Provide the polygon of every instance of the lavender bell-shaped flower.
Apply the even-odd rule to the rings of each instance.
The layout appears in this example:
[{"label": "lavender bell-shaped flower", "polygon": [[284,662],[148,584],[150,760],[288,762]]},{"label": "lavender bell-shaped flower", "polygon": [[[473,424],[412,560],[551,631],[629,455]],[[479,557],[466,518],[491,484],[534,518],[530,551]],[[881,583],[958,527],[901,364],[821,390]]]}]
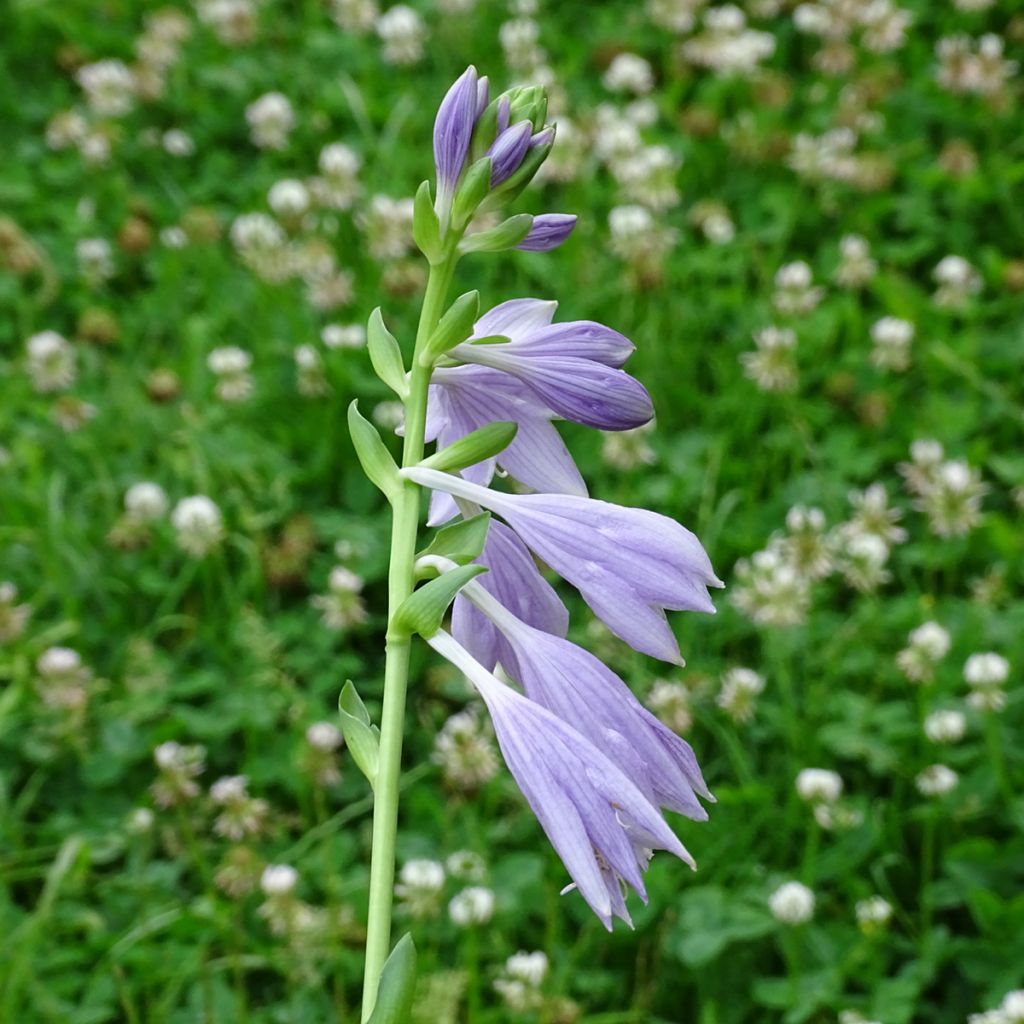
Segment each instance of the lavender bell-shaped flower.
[{"label": "lavender bell-shaped flower", "polygon": [[715,612],[706,588],[723,585],[714,573],[709,558],[695,535],[673,520],[653,512],[570,495],[516,495],[497,492],[446,473],[420,468],[402,469],[401,474],[423,486],[444,491],[499,514],[535,554],[576,587],[598,617],[618,636],[638,651],[668,662],[681,663],[678,644],[666,620],[665,609]]},{"label": "lavender bell-shaped flower", "polygon": [[488,707],[501,751],[513,776],[586,902],[610,931],[613,915],[630,922],[621,883],[631,886],[647,902],[642,875],[654,850],[664,849],[694,867],[692,857],[639,788],[596,746],[549,710],[510,689],[483,668],[449,634],[439,630],[427,642],[468,677]]},{"label": "lavender bell-shaped flower", "polygon": [[524,120],[502,130],[486,153],[492,160],[492,166],[490,184],[494,188],[506,181],[521,165],[526,154],[530,147],[533,134],[533,126],[530,121]]},{"label": "lavender bell-shaped flower", "polygon": [[527,697],[547,708],[612,756],[652,803],[698,820],[708,819],[695,794],[712,799],[691,747],[656,718],[635,697],[623,680],[591,653],[554,633],[528,624],[512,612],[497,589],[484,589],[489,573],[465,588],[460,598],[472,603],[501,633],[510,651],[499,653],[504,669],[523,686]]}]

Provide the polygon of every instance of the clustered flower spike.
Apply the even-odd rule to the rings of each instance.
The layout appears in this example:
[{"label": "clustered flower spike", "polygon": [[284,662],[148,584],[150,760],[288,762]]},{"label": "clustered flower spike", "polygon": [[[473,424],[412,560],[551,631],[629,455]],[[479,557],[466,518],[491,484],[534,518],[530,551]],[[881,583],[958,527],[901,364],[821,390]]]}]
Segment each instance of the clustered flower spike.
[{"label": "clustered flower spike", "polygon": [[[471,681],[490,713],[499,748],[516,781],[573,879],[572,885],[609,929],[615,917],[631,922],[624,895],[630,888],[646,901],[643,875],[655,850],[666,850],[693,866],[693,859],[662,817],[663,809],[706,821],[701,799],[712,800],[692,748],[639,702],[622,679],[592,654],[566,639],[570,612],[538,568],[538,560],[574,587],[611,631],[637,651],[676,665],[683,663],[667,610],[715,611],[707,588],[722,586],[697,536],[673,520],[645,509],[619,506],[592,497],[555,424],[560,418],[605,431],[633,431],[653,421],[653,403],[644,385],[623,369],[635,345],[616,329],[588,320],[555,322],[556,302],[527,297],[505,301],[479,315],[479,299],[473,292],[456,300],[414,358],[429,373],[423,436],[437,451],[420,464],[378,465],[382,485],[397,493],[403,480],[431,491],[429,526],[447,524],[458,516],[483,523],[487,532],[459,562],[433,544],[416,564],[421,579],[458,571],[467,577],[444,592],[453,604],[449,632],[436,619],[412,627]],[[433,139],[437,178],[432,209],[418,196],[418,243],[434,266],[467,253],[507,250],[548,251],[567,239],[576,217],[553,213],[511,216],[498,227],[475,231],[473,217],[502,209],[524,189],[551,149],[555,130],[544,122],[548,101],[541,87],[515,88],[488,102],[487,82],[470,67],[448,91],[437,115]],[[489,486],[498,474],[516,481],[516,494]],[[487,571],[472,580],[460,566],[471,558]],[[438,756],[447,765],[451,736],[439,737]],[[379,347],[375,366],[392,357]],[[469,784],[488,776],[465,772]],[[406,383],[392,374],[396,391]]]}]

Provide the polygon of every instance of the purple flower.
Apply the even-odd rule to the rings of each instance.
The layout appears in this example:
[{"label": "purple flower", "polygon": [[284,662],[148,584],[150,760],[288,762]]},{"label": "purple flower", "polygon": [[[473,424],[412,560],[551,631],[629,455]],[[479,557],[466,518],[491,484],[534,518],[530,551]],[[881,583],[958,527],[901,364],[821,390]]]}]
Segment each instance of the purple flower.
[{"label": "purple flower", "polygon": [[471,65],[451,87],[441,103],[435,121],[433,141],[437,180],[437,199],[439,209],[446,209],[463,170],[469,150],[474,128],[480,112],[480,88],[482,84],[485,106],[487,86],[486,79],[478,80],[476,68]]},{"label": "purple flower", "polygon": [[468,677],[487,705],[504,759],[537,818],[586,902],[610,931],[613,915],[631,923],[623,895],[622,882],[631,887],[647,902],[642,876],[653,851],[662,848],[695,867],[692,857],[638,787],[598,748],[551,712],[499,682],[447,634],[440,630],[427,642]]},{"label": "purple flower", "polygon": [[[426,438],[443,447],[491,421],[513,421],[520,425],[516,436],[506,450],[495,459],[463,471],[467,479],[483,484],[490,482],[496,462],[517,480],[538,491],[587,495],[586,485],[551,419],[552,412],[527,388],[511,375],[479,366],[462,366],[435,370],[430,389]],[[557,303],[531,299],[517,299],[500,304],[480,318],[474,328],[474,338],[502,335],[518,340],[550,326]],[[447,496],[435,494],[431,506],[430,525],[444,522],[455,513],[455,506]],[[572,324],[563,324],[555,330],[572,329]],[[631,349],[631,343],[617,335]]]},{"label": "purple flower", "polygon": [[613,757],[651,803],[700,821],[708,818],[694,793],[711,798],[691,747],[656,718],[636,698],[622,679],[586,650],[555,634],[522,621],[495,588],[483,588],[490,572],[464,589],[458,600],[470,602],[500,630],[510,650],[511,662],[503,651],[499,656],[504,669],[523,685],[527,697],[547,708]]},{"label": "purple flower", "polygon": [[531,145],[533,130],[531,122],[523,120],[501,131],[487,152],[492,161],[491,184],[492,188],[496,187],[506,180],[518,169]]},{"label": "purple flower", "polygon": [[649,511],[571,495],[515,495],[497,492],[454,476],[429,469],[409,468],[400,472],[420,485],[446,492],[499,514],[537,556],[577,588],[598,617],[617,635],[636,650],[665,661],[681,663],[678,644],[666,620],[665,609],[715,612],[706,588],[723,585],[715,575],[707,555],[696,536],[671,519]]},{"label": "purple flower", "polygon": [[[524,623],[545,633],[564,637],[568,628],[570,614],[554,589],[541,575],[533,558],[523,543],[513,531],[499,521],[491,521],[486,544],[477,561],[490,569],[479,581],[479,586]],[[514,670],[515,658],[512,650],[490,619],[460,593],[455,600],[452,612],[452,634],[489,671],[500,661],[509,672]]]},{"label": "purple flower", "polygon": [[[507,344],[473,344],[471,340],[453,348],[449,354],[454,358],[499,370],[519,380],[543,405],[564,418],[605,430],[626,430],[642,425],[653,417],[653,407],[648,393],[641,383],[619,369],[635,348],[630,341],[613,329],[591,321],[576,321],[518,331],[514,337],[508,330],[490,330],[511,337]],[[484,337],[479,323],[473,337]]]},{"label": "purple flower", "polygon": [[577,220],[575,215],[551,213],[536,216],[527,237],[516,248],[520,250],[539,253],[549,251],[561,245],[574,230]]}]

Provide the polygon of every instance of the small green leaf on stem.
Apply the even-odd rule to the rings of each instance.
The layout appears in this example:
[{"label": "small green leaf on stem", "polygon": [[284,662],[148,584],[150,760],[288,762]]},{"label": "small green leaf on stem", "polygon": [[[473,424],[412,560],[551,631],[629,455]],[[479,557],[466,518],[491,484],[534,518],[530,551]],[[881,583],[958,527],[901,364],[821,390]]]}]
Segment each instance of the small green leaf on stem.
[{"label": "small green leaf on stem", "polygon": [[417,191],[414,203],[413,226],[413,237],[417,246],[432,265],[440,263],[444,257],[444,248],[441,236],[440,224],[433,205],[429,182],[424,180]]},{"label": "small green leaf on stem", "polygon": [[362,467],[368,477],[382,492],[392,502],[399,492],[401,485],[397,467],[376,429],[358,412],[357,403],[354,399],[348,410],[348,422],[351,438]]},{"label": "small green leaf on stem", "polygon": [[375,786],[379,760],[379,730],[371,724],[369,715],[351,680],[347,680],[339,697],[339,713],[342,731],[351,756],[370,783],[371,787]]},{"label": "small green leaf on stem", "polygon": [[399,344],[384,324],[380,308],[378,306],[370,316],[367,327],[367,345],[372,365],[378,377],[402,399],[408,396],[408,386],[405,368]]},{"label": "small green leaf on stem", "polygon": [[475,322],[479,315],[480,301],[479,294],[476,290],[462,294],[456,299],[441,318],[436,328],[430,336],[420,357],[422,365],[429,365],[438,357],[470,337]]},{"label": "small green leaf on stem", "polygon": [[447,558],[461,565],[474,561],[481,553],[485,545],[491,517],[490,512],[484,512],[468,519],[463,519],[439,529],[427,547],[417,554],[417,560],[427,556],[435,556]]},{"label": "small green leaf on stem", "polygon": [[389,626],[388,633],[404,637],[415,632],[425,638],[431,637],[440,629],[445,613],[459,591],[475,577],[487,571],[486,566],[471,564],[453,569],[426,583],[413,592],[398,608]]},{"label": "small green leaf on stem", "polygon": [[435,453],[421,462],[419,466],[445,472],[455,472],[496,456],[506,448],[516,436],[518,424],[511,421],[495,421],[475,430]]},{"label": "small green leaf on stem", "polygon": [[415,985],[417,956],[415,946],[410,934],[405,933],[386,960],[381,975],[374,1008],[366,1024],[408,1024],[412,1007]]}]

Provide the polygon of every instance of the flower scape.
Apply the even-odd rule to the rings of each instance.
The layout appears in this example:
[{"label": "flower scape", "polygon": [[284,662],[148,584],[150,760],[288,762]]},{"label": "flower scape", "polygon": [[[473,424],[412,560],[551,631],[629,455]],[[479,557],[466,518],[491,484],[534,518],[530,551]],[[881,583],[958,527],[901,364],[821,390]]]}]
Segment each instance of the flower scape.
[{"label": "flower scape", "polygon": [[423,1024],[1011,1024],[1024,1021],[1024,758],[1022,754],[1024,234],[1018,199],[1024,16],[1010,0],[614,1],[582,6],[539,0],[323,1],[187,0],[139,5],[14,5],[0,44],[16,85],[3,100],[6,148],[0,182],[0,696],[0,1021]]}]

